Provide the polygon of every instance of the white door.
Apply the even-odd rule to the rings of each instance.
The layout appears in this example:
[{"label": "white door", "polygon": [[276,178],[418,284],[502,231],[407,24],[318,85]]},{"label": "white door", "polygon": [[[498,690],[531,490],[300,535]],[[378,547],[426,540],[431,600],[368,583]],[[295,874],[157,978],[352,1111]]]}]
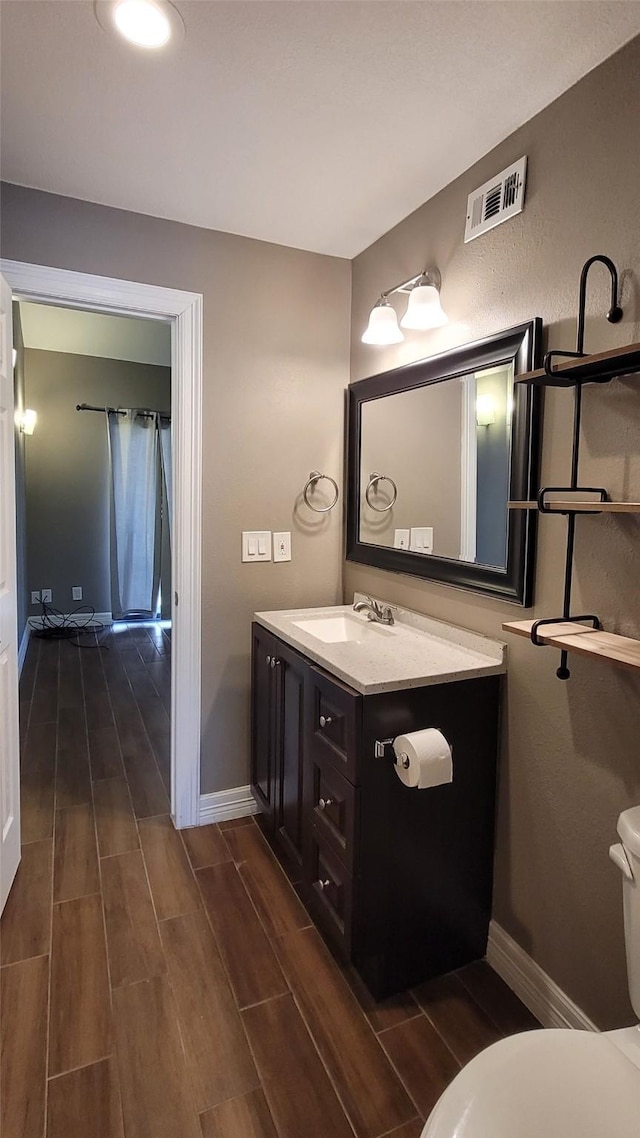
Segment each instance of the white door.
[{"label": "white door", "polygon": [[12,291],[4,278],[0,276],[0,914],[4,906],[20,860],[20,831],[19,728],[17,622],[15,484],[14,394],[12,348]]}]

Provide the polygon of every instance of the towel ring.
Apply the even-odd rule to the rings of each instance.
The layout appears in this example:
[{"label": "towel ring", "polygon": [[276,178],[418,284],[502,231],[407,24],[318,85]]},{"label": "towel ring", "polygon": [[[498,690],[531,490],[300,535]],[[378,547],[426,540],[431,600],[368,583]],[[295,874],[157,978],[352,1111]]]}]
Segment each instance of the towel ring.
[{"label": "towel ring", "polygon": [[[339,495],[339,491],[337,483],[333,478],[317,471],[312,471],[307,482],[304,487],[303,492],[304,501],[311,510],[318,513],[325,513],[330,511],[336,505]],[[310,502],[308,495],[310,487],[314,486],[318,481],[323,479],[329,481],[333,486],[335,493],[333,501],[327,507],[317,507]]]},{"label": "towel ring", "polygon": [[[396,483],[391,477],[375,472],[370,474],[370,479],[365,491],[365,495],[366,501],[370,508],[376,512],[383,513],[391,510],[397,499],[398,491]],[[393,489],[393,495],[389,504],[383,507],[379,507],[373,504],[370,497],[370,492],[373,486],[377,488],[379,481],[385,481],[389,482]]]}]

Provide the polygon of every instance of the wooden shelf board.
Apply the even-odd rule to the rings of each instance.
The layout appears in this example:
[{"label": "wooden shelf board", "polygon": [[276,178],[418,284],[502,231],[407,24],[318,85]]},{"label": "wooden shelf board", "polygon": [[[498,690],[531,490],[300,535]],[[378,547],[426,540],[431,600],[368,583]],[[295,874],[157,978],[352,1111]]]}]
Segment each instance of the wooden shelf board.
[{"label": "wooden shelf board", "polygon": [[[587,513],[640,513],[640,502],[607,502],[568,501],[562,500],[547,502],[553,508],[553,512],[568,511]],[[538,505],[536,501],[508,501],[508,509],[531,510],[538,510]]]},{"label": "wooden shelf board", "polygon": [[[569,652],[602,659],[632,670],[640,670],[640,641],[608,632],[594,630],[588,627],[565,622],[560,622],[555,624],[542,626],[538,631],[538,637],[544,643]],[[529,639],[534,621],[525,621],[506,622],[501,625],[503,630]]]},{"label": "wooden shelf board", "polygon": [[564,361],[560,360],[552,369],[553,372],[566,372],[568,376],[558,375],[557,380],[549,377],[543,368],[515,376],[515,383],[531,383],[545,385],[567,386],[574,382],[593,382],[609,380],[619,376],[630,375],[640,371],[640,343],[634,343],[629,345],[577,359],[568,358]]}]

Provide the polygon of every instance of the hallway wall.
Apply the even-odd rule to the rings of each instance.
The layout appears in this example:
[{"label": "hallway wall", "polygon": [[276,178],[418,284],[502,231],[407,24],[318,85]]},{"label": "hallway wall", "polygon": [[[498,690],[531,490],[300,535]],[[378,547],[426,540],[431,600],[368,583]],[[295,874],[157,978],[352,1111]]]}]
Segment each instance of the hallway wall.
[{"label": "hallway wall", "polygon": [[[24,365],[27,406],[37,411],[38,421],[34,434],[27,439],[26,490],[27,522],[27,592],[51,587],[53,607],[68,614],[80,603],[92,606],[99,614],[112,612],[110,573],[110,476],[106,423],[104,414],[76,411],[76,404],[146,407],[171,413],[171,368],[91,356],[25,348]],[[72,586],[83,586],[83,602],[72,601]],[[29,604],[29,615],[40,615],[40,606]]]}]

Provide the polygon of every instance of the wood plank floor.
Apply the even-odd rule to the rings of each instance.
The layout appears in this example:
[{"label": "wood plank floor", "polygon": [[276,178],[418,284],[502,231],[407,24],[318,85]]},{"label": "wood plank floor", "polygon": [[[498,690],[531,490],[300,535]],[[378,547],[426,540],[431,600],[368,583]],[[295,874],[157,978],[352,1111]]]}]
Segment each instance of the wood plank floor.
[{"label": "wood plank floor", "polygon": [[10,1138],[252,1138],[417,1138],[438,1096],[464,1063],[494,1039],[539,1025],[483,961],[376,1005],[356,975],[333,960],[262,834],[252,818],[176,833],[169,818],[170,636],[156,627],[124,626],[95,648],[32,639],[21,682],[23,859],[0,926],[2,999],[1,1130]]}]

